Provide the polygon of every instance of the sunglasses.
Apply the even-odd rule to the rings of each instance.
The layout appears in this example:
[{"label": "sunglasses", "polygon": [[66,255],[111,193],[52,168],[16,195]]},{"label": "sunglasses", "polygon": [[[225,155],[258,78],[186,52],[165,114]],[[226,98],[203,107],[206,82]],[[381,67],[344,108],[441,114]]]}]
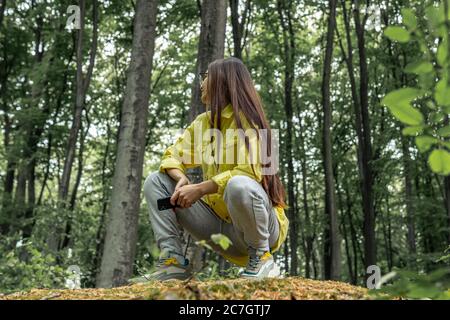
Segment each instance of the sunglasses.
[{"label": "sunglasses", "polygon": [[202,81],[204,81],[207,76],[208,76],[208,72],[203,72],[199,73],[200,76]]}]

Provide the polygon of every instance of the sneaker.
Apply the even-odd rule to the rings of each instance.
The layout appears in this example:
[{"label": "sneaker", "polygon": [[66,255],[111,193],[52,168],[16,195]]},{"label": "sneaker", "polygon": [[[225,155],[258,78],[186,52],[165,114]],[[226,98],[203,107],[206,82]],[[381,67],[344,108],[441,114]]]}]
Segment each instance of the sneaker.
[{"label": "sneaker", "polygon": [[249,261],[245,269],[241,275],[242,278],[253,279],[261,279],[265,278],[272,277],[271,272],[274,267],[274,262],[273,257],[269,251],[265,251],[255,250],[251,248],[249,250]]},{"label": "sneaker", "polygon": [[152,281],[154,280],[159,281],[163,281],[175,279],[182,280],[188,279],[191,275],[191,273],[188,269],[189,265],[189,261],[181,256],[174,254],[170,252],[163,252],[160,256],[156,264],[156,271],[150,274],[135,278],[129,280],[130,283],[138,283]]}]

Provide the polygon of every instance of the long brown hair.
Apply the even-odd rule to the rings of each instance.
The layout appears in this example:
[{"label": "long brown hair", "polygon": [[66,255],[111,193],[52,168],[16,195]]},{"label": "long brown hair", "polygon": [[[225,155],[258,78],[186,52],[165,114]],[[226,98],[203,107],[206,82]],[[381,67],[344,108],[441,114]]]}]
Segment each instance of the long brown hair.
[{"label": "long brown hair", "polygon": [[[223,59],[218,59],[210,63],[208,67],[208,78],[206,86],[207,91],[210,98],[211,118],[210,117],[211,128],[216,123],[216,128],[220,129],[221,125],[220,121],[222,108],[231,103],[233,109],[234,117],[238,129],[243,129],[239,111],[241,111],[252,129],[256,129],[255,125],[260,129],[266,129],[268,134],[267,139],[267,148],[266,152],[270,157],[271,143],[271,130],[265,115],[260,97],[256,90],[249,71],[240,59],[233,57]],[[262,185],[273,204],[284,208],[287,206],[285,200],[286,196],[284,187],[278,175],[262,175]],[[246,147],[248,147],[246,139]]]}]

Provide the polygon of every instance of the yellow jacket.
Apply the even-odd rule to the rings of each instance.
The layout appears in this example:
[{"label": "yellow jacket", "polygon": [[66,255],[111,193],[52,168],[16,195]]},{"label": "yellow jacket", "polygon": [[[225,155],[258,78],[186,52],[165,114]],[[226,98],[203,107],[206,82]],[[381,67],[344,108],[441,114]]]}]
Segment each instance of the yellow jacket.
[{"label": "yellow jacket", "polygon": [[[250,161],[243,162],[237,159],[239,153],[249,157],[249,153],[243,144],[237,145],[236,140],[236,136],[231,136],[225,133],[227,129],[237,129],[236,123],[233,116],[233,110],[230,103],[222,110],[221,117],[221,130],[223,138],[221,142],[221,149],[216,159],[222,155],[224,161],[218,161],[218,164],[214,161],[215,145],[212,141],[211,135],[204,135],[210,128],[209,121],[210,115],[210,111],[200,114],[189,126],[173,145],[166,149],[162,157],[159,171],[163,172],[167,169],[172,168],[176,168],[185,173],[186,169],[196,167],[201,165],[203,173],[203,181],[212,180],[217,183],[218,187],[217,193],[205,195],[202,199],[214,210],[217,215],[227,223],[231,223],[231,219],[225,203],[223,199],[223,193],[229,179],[236,175],[246,175],[260,182],[262,181],[261,166],[258,162],[253,164],[253,169]],[[278,250],[286,239],[289,223],[282,207],[276,206],[275,209],[280,228],[280,232],[278,240],[271,249],[273,253]],[[228,256],[224,254],[224,258],[240,266],[245,266],[248,261],[248,256]],[[257,150],[259,145],[255,137],[250,137],[249,141],[250,145],[250,150]],[[251,128],[248,123],[245,117],[241,114],[241,122],[244,130]],[[225,161],[226,154],[230,154],[235,155],[231,161]],[[203,135],[197,135],[200,131]]]}]

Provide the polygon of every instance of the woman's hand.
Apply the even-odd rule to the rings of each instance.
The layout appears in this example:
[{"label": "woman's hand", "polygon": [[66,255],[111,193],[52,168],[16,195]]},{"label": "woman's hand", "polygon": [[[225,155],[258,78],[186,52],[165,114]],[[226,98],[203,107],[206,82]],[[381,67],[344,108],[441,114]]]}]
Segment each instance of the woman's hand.
[{"label": "woman's hand", "polygon": [[192,206],[192,204],[199,200],[204,194],[200,184],[188,184],[180,187],[176,189],[170,200],[171,204],[173,205],[177,204],[183,208],[188,208]]},{"label": "woman's hand", "polygon": [[185,176],[184,176],[180,178],[177,183],[175,187],[175,192],[180,188],[183,186],[190,184],[190,183],[189,179]]}]

